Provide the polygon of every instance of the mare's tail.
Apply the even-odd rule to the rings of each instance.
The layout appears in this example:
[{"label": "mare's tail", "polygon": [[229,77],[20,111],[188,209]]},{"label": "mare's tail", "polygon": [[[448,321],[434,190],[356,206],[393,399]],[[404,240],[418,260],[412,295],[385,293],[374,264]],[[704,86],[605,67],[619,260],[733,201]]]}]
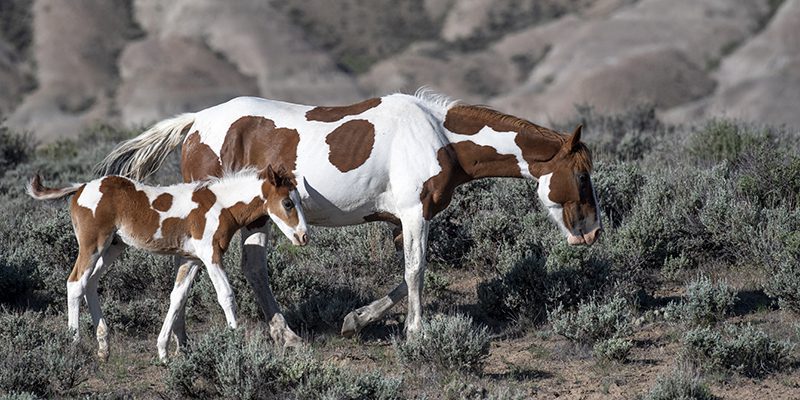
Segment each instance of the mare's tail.
[{"label": "mare's tail", "polygon": [[74,184],[71,186],[63,188],[49,188],[42,185],[40,176],[37,172],[27,185],[27,193],[35,199],[40,200],[58,199],[71,194],[79,190],[84,184]]},{"label": "mare's tail", "polygon": [[94,172],[99,175],[105,175],[116,174],[132,178],[136,180],[142,180],[157,171],[166,159],[170,152],[180,144],[188,129],[194,123],[195,113],[186,113],[159,122],[136,137],[121,143],[95,167]]}]

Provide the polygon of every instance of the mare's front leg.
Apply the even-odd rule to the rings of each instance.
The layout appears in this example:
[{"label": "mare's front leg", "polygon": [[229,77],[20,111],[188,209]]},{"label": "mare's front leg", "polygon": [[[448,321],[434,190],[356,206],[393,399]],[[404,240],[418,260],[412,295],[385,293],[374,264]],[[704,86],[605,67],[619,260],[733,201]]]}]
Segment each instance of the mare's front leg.
[{"label": "mare's front leg", "polygon": [[167,358],[167,349],[170,332],[174,332],[177,344],[176,352],[186,347],[187,337],[185,331],[185,306],[192,283],[199,268],[199,261],[195,260],[184,260],[185,262],[178,268],[178,272],[173,289],[170,295],[170,306],[161,329],[158,339],[157,345],[159,357],[164,362]]},{"label": "mare's front leg", "polygon": [[266,217],[246,227],[241,229],[242,249],[241,267],[248,282],[254,291],[256,298],[269,325],[269,333],[276,344],[288,347],[300,346],[303,340],[289,328],[281,312],[270,286],[267,265],[267,248],[270,223]]},{"label": "mare's front leg", "polygon": [[[367,325],[382,318],[393,306],[407,296],[408,292],[408,288],[405,281],[403,281],[387,295],[365,306],[359,308],[346,315],[342,325],[341,334],[346,337],[350,337],[358,333]],[[393,232],[395,248],[399,259],[404,261],[403,250],[403,242],[402,227],[389,223],[393,228]]]},{"label": "mare's front leg", "polygon": [[406,320],[406,328],[407,334],[413,335],[421,329],[422,300],[421,299],[426,261],[427,240],[429,227],[429,222],[423,219],[420,212],[412,211],[401,216],[401,231],[394,230],[396,248],[403,256],[405,266],[404,281],[394,289],[386,296],[348,314],[343,321],[341,335],[349,337],[357,333],[367,325],[383,317],[388,310],[405,297],[409,297],[409,308]]},{"label": "mare's front leg", "polygon": [[430,223],[422,217],[421,209],[419,212],[412,212],[401,215],[403,230],[403,240],[405,264],[405,272],[404,276],[408,291],[408,311],[405,326],[407,336],[413,336],[419,334],[422,328],[422,295],[426,262],[426,255],[429,227]]},{"label": "mare's front leg", "polygon": [[99,280],[103,273],[125,249],[126,245],[120,242],[114,243],[112,240],[101,252],[89,277],[87,283],[85,296],[96,332],[96,338],[98,342],[98,358],[104,361],[109,357],[109,351],[107,338],[108,334],[108,327],[103,317],[97,292]]}]

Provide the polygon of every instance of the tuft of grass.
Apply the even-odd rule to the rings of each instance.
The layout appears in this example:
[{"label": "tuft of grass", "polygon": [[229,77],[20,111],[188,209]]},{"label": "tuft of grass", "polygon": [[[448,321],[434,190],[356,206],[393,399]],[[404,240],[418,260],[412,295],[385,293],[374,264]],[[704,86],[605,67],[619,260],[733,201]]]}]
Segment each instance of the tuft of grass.
[{"label": "tuft of grass", "polygon": [[705,326],[714,325],[723,320],[732,310],[737,298],[736,292],[724,282],[713,283],[709,277],[703,275],[687,284],[685,298],[679,303],[672,302],[665,308],[665,319],[672,321],[680,321],[693,326]]},{"label": "tuft of grass", "polygon": [[194,342],[190,353],[171,362],[167,372],[167,385],[176,397],[261,399],[282,398],[314,399],[321,398],[350,399],[395,399],[401,396],[400,388],[401,380],[385,376],[378,371],[362,374],[355,373],[317,359],[309,349],[290,351],[275,347],[259,330],[246,337],[243,329],[235,330],[219,328],[210,331]]},{"label": "tuft of grass", "polygon": [[28,394],[42,397],[67,396],[74,393],[74,389],[88,378],[89,371],[94,367],[94,359],[89,347],[79,343],[73,343],[72,334],[63,327],[56,327],[46,321],[42,313],[28,312],[19,314],[4,309],[0,311],[0,394],[7,395],[15,393],[22,398]]},{"label": "tuft of grass", "polygon": [[[605,302],[593,300],[580,304],[575,311],[566,311],[561,305],[547,315],[554,332],[577,344],[584,345],[593,345],[599,342],[611,339],[618,339],[632,334],[632,315],[627,300],[619,295],[615,295]],[[622,341],[602,344],[600,348],[606,347],[609,351],[612,347],[625,348]]]},{"label": "tuft of grass", "polygon": [[422,332],[403,341],[395,337],[393,344],[399,359],[406,364],[429,364],[440,369],[461,372],[478,373],[482,371],[483,365],[489,354],[490,340],[486,327],[474,328],[472,318],[459,314],[451,316],[439,314],[434,316],[424,323]]},{"label": "tuft of grass", "polygon": [[684,366],[685,367],[678,367],[665,374],[658,377],[655,384],[645,396],[641,397],[642,400],[711,400],[718,399],[711,392],[708,386],[696,371]]},{"label": "tuft of grass", "polygon": [[791,342],[774,340],[763,331],[749,324],[744,326],[726,326],[722,331],[707,327],[695,328],[684,335],[683,341],[685,358],[694,364],[710,370],[735,372],[750,377],[759,377],[781,370],[789,364],[790,356],[794,346]]},{"label": "tuft of grass", "polygon": [[592,352],[593,356],[597,359],[608,361],[623,361],[627,360],[633,347],[633,342],[629,339],[613,337],[613,338],[601,340],[594,344]]}]

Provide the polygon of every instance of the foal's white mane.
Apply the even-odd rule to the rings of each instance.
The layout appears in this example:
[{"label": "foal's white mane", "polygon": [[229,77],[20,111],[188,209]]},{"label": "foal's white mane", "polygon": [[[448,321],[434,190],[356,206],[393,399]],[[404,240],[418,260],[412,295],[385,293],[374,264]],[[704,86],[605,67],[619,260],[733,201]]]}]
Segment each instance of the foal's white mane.
[{"label": "foal's white mane", "polygon": [[414,92],[414,96],[432,108],[440,109],[445,112],[451,108],[461,103],[461,101],[457,99],[453,99],[426,86],[422,86]]},{"label": "foal's white mane", "polygon": [[224,188],[232,187],[234,188],[240,185],[257,182],[261,180],[258,169],[254,167],[248,167],[243,169],[235,171],[224,171],[221,177],[210,177],[199,182],[196,187],[198,189],[205,187]]}]

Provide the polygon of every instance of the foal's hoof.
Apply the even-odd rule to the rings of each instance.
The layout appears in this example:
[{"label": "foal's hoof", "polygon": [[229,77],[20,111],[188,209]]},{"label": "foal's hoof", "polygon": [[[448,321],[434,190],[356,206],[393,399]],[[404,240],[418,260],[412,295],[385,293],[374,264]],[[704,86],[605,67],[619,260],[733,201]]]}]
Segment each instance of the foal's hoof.
[{"label": "foal's hoof", "polygon": [[98,360],[101,362],[105,362],[107,361],[109,357],[109,353],[108,350],[102,351],[104,350],[99,350],[97,353]]},{"label": "foal's hoof", "polygon": [[353,311],[346,315],[344,319],[341,331],[341,335],[348,338],[352,337],[359,332],[361,328],[357,321],[357,312]]}]

